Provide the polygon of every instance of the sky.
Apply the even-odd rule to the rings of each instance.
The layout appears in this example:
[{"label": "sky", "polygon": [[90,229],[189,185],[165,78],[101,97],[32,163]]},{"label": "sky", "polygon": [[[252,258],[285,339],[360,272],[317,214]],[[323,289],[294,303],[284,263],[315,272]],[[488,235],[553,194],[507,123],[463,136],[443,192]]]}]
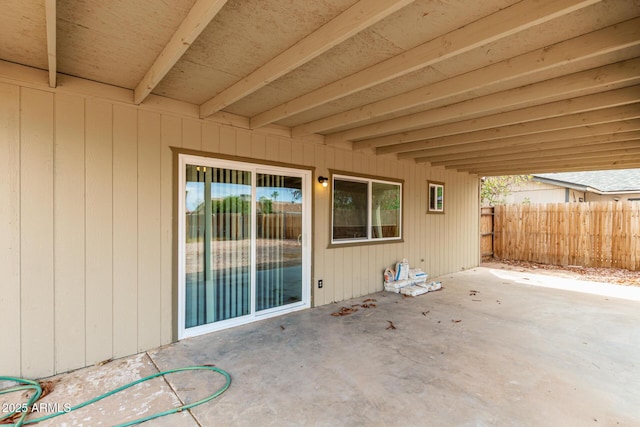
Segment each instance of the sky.
[{"label": "sky", "polygon": [[[222,199],[229,196],[238,196],[243,195],[250,196],[251,192],[251,186],[242,184],[220,183],[212,183],[211,189],[212,199]],[[204,201],[204,183],[200,182],[187,182],[186,187],[186,207],[188,211],[192,211]],[[294,201],[294,189],[290,188],[274,187],[258,187],[256,191],[258,201],[263,197],[273,200],[272,194],[277,191],[277,201],[282,202],[290,202]]]}]

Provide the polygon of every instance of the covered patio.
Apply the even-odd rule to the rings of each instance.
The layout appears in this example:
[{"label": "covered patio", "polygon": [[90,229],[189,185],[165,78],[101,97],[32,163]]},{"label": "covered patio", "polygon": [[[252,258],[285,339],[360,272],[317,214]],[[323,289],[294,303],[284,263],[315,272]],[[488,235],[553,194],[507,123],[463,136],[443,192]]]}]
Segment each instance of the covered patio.
[{"label": "covered patio", "polygon": [[[132,380],[162,370],[197,364],[212,364],[231,373],[231,387],[217,399],[189,411],[155,420],[152,425],[428,425],[432,426],[489,425],[640,425],[640,365],[640,337],[638,333],[640,288],[600,284],[599,295],[549,287],[556,284],[566,288],[571,282],[588,290],[594,284],[546,276],[480,267],[440,277],[444,289],[414,298],[381,292],[337,304],[327,305],[186,340],[121,359],[59,376],[53,391],[44,401],[74,404]],[[54,420],[53,424],[98,425],[98,420],[111,425],[199,399],[221,387],[223,380],[210,373],[179,373],[150,383]],[[341,307],[360,308],[350,316],[330,316]],[[361,306],[368,297],[375,306]]]},{"label": "covered patio", "polygon": [[[32,378],[44,377],[131,355],[236,322],[278,312],[269,310],[320,307],[381,291],[383,268],[405,258],[435,277],[479,265],[478,188],[482,176],[583,170],[626,169],[640,166],[640,72],[640,5],[634,0],[495,0],[466,3],[424,0],[347,0],[305,1],[253,0],[98,1],[9,0],[0,19],[0,228],[0,269],[3,273],[0,324],[17,335],[13,345],[0,355],[0,372]],[[304,227],[290,239],[303,247],[295,294],[283,294],[285,270],[264,289],[276,292],[275,304],[260,302],[259,279],[239,288],[204,262],[200,295],[187,299],[188,256],[186,226],[201,201],[211,217],[224,199],[241,201],[230,214],[250,213],[258,231],[258,203],[272,194],[272,212],[284,211],[285,193],[299,196]],[[207,241],[195,265],[216,255],[216,228],[202,227],[202,239]],[[238,249],[230,259],[233,266],[260,256],[254,232],[248,250]],[[372,187],[393,189],[384,209],[369,209],[376,197]],[[209,187],[221,191],[201,200],[187,200],[186,191]],[[355,181],[356,197],[338,205],[334,201]],[[234,278],[260,277],[256,261]],[[215,276],[225,288],[224,299],[213,290]],[[283,250],[275,265],[290,268]],[[341,215],[340,209],[358,211],[360,215]],[[239,235],[234,232],[223,237],[231,241]]]}]

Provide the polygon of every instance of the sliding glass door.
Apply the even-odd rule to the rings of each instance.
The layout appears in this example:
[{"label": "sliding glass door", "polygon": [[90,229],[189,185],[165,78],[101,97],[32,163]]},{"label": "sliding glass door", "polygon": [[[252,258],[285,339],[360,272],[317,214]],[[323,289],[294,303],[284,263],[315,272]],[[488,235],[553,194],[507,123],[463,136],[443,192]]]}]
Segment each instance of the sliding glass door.
[{"label": "sliding glass door", "polygon": [[186,165],[185,256],[186,328],[250,314],[250,247],[251,225],[250,218],[251,172],[196,165]]},{"label": "sliding glass door", "polygon": [[256,196],[257,225],[256,232],[256,310],[260,311],[302,301],[303,254],[302,245],[302,182],[301,178],[282,175],[258,174]]},{"label": "sliding glass door", "polygon": [[229,161],[180,155],[179,254],[179,338],[191,336],[310,306],[310,248],[308,240],[310,224],[310,171],[264,166]]}]

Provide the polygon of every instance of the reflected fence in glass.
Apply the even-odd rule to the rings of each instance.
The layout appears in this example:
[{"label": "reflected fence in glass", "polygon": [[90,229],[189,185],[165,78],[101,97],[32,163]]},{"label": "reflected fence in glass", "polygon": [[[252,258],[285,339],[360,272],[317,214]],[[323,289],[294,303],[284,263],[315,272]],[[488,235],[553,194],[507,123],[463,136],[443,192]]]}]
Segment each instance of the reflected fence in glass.
[{"label": "reflected fence in glass", "polygon": [[302,182],[301,178],[267,174],[257,174],[256,203],[256,311],[264,310],[302,301]]},{"label": "reflected fence in glass", "polygon": [[186,226],[185,258],[185,277],[186,291],[185,324],[187,328],[250,314],[250,309],[251,189],[251,173],[243,171],[187,165],[186,172],[185,222]]},{"label": "reflected fence in glass", "polygon": [[[255,271],[255,312],[302,301],[303,252],[302,243],[302,178],[256,173],[255,194],[252,190],[252,172],[238,170],[186,165],[185,206],[185,327],[189,328],[251,314],[252,266]],[[252,245],[255,241],[255,254],[252,258]],[[251,230],[254,218],[256,230]],[[255,258],[255,266],[250,264]]]}]

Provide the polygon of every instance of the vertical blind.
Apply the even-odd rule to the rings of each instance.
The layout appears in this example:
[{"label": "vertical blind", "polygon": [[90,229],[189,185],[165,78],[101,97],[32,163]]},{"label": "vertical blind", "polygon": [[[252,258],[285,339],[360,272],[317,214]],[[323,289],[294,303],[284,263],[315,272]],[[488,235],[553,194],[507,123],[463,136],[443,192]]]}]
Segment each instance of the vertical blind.
[{"label": "vertical blind", "polygon": [[259,174],[257,175],[256,194],[257,199],[256,278],[256,311],[264,310],[302,301],[302,212],[302,182],[300,178],[283,175]]},{"label": "vertical blind", "polygon": [[281,196],[279,189],[282,185],[283,177],[263,174],[258,174],[257,191],[259,206],[256,253],[256,310],[258,311],[282,305],[283,289],[283,252],[280,242],[283,238],[283,216],[278,214],[278,197]]},{"label": "vertical blind", "polygon": [[191,165],[186,165],[186,247],[185,274],[186,291],[185,324],[187,328],[245,315],[250,313],[251,185],[251,172]]},{"label": "vertical blind", "polygon": [[[255,312],[302,301],[302,179],[294,177],[256,173],[254,192],[251,172],[217,167],[186,165],[185,228],[185,327],[189,328],[251,314],[252,306],[251,297],[255,299]],[[255,287],[252,295],[252,271],[255,271]],[[251,227],[255,219],[255,232]],[[250,265],[253,258],[256,265]],[[255,247],[255,257],[251,257]]]}]

